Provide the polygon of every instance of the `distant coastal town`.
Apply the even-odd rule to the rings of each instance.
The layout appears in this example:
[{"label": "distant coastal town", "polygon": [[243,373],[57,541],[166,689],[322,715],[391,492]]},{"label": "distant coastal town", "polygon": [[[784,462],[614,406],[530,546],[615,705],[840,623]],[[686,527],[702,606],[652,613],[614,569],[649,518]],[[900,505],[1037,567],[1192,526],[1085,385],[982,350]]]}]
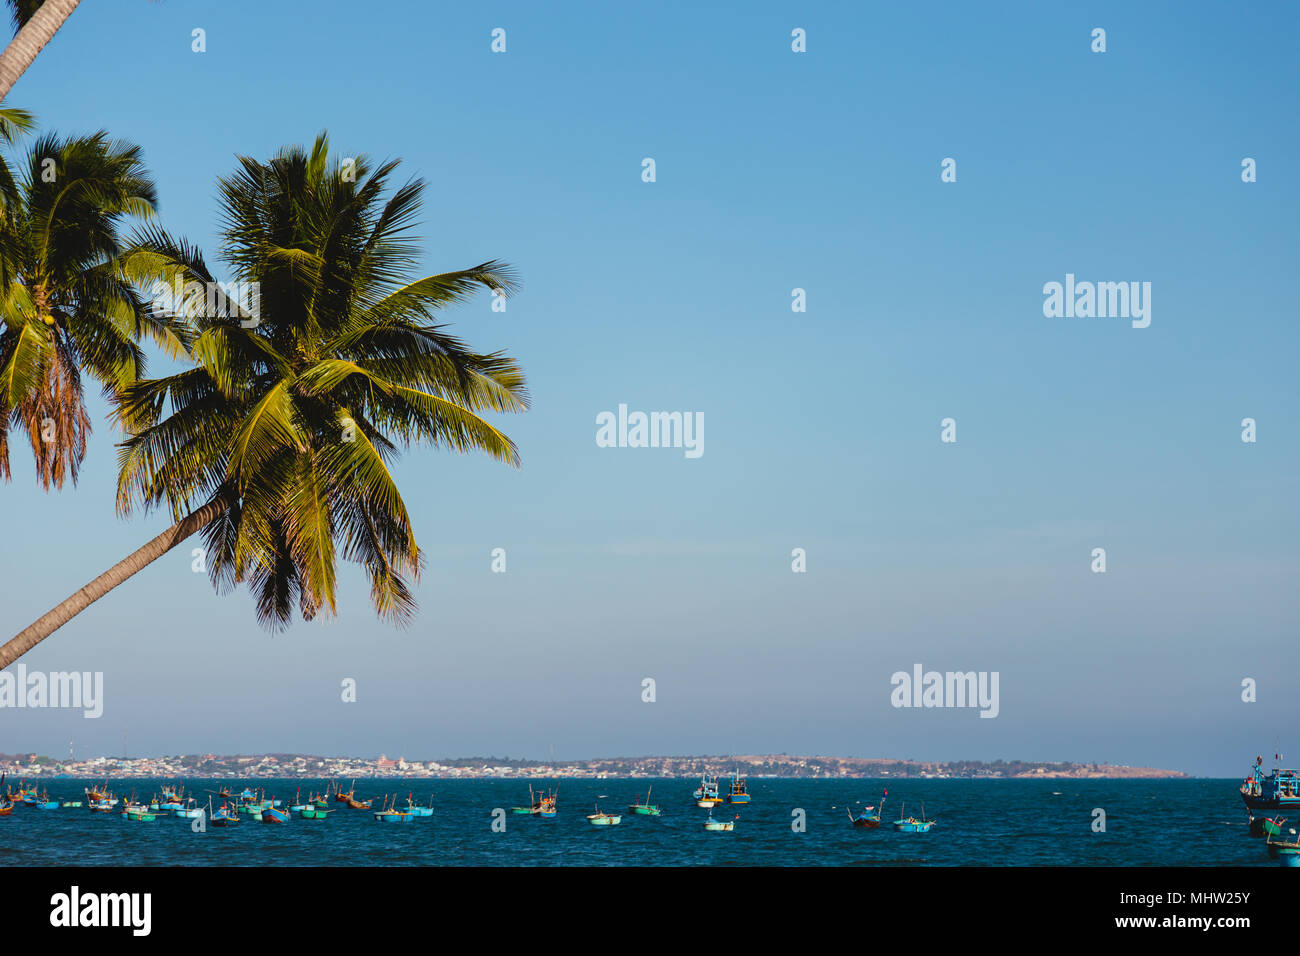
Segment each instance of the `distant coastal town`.
[{"label": "distant coastal town", "polygon": [[326,757],[296,754],[234,755],[203,754],[154,757],[101,757],[59,760],[43,754],[0,754],[0,771],[23,777],[148,778],[396,778],[696,778],[704,774],[738,771],[753,777],[794,778],[980,778],[1003,779],[1068,778],[1185,778],[1181,771],[1093,763],[1004,761],[964,761],[936,762],[892,759],[785,755],[654,756],[563,761],[544,761],[498,757],[476,757],[417,761],[387,758]]}]

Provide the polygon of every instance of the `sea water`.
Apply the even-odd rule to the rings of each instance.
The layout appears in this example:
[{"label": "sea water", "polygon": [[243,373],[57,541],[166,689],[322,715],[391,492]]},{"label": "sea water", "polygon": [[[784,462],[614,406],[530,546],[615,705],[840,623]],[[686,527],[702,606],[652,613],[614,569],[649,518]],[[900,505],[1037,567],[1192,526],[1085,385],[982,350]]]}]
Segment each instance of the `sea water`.
[{"label": "sea water", "polygon": [[[433,793],[435,814],[400,824],[377,822],[369,810],[353,810],[332,801],[329,818],[264,825],[244,816],[237,827],[194,830],[193,821],[161,815],[154,823],[139,823],[77,807],[46,811],[20,806],[0,821],[0,865],[283,866],[344,865],[579,866],[1056,866],[1271,865],[1261,838],[1250,837],[1237,780],[875,780],[751,779],[749,805],[721,804],[713,810],[714,820],[738,818],[733,832],[706,832],[701,825],[707,814],[690,797],[699,781],[679,779],[439,780],[356,780],[356,796],[382,806],[385,794],[426,804]],[[207,790],[261,788],[288,807],[301,794],[325,792],[327,780],[190,780],[183,781],[187,794],[206,804]],[[528,804],[530,781],[535,789],[558,785],[558,817],[551,819],[512,814],[510,808]],[[880,829],[852,828],[846,809],[879,802],[884,787],[890,789]],[[84,800],[83,787],[101,781],[44,778],[38,782],[57,800]],[[898,833],[888,823],[902,814],[921,816],[922,805],[936,826],[927,834]],[[167,781],[109,781],[114,794],[146,798]],[[661,817],[630,815],[626,807],[651,787]],[[620,826],[594,827],[585,820],[599,803],[600,810],[624,815]],[[1097,809],[1105,810],[1105,832],[1094,831]]]}]

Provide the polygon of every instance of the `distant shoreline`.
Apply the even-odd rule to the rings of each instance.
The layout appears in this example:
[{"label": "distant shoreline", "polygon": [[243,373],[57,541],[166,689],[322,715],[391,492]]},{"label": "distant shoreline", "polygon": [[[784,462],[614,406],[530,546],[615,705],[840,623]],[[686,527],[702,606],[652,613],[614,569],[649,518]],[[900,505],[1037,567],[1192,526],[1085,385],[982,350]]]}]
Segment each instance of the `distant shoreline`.
[{"label": "distant shoreline", "polygon": [[927,761],[803,755],[657,756],[604,758],[584,760],[546,761],[487,756],[416,761],[348,757],[326,757],[298,754],[226,755],[182,755],[130,758],[101,757],[67,761],[29,753],[12,755],[0,754],[0,769],[12,776],[55,776],[90,779],[101,778],[286,779],[354,778],[359,779],[695,779],[704,774],[727,776],[737,773],[756,778],[788,779],[1190,779],[1189,775],[1177,770],[1094,763],[1023,761]]}]

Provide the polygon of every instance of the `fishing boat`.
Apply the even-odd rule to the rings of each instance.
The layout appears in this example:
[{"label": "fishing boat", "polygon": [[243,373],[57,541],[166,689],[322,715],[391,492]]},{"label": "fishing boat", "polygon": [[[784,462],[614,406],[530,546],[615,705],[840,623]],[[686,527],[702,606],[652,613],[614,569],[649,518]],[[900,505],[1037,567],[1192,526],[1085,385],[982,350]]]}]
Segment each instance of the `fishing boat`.
[{"label": "fishing boat", "polygon": [[238,825],[239,821],[239,815],[236,809],[227,803],[223,803],[222,806],[210,814],[212,825],[218,827],[226,827]]},{"label": "fishing boat", "polygon": [[385,798],[384,808],[379,811],[375,811],[373,815],[376,821],[390,823],[402,823],[409,822],[414,818],[413,814],[408,811],[400,810],[395,806],[391,806],[389,798]]},{"label": "fishing boat", "polygon": [[587,815],[586,819],[594,826],[606,826],[617,825],[621,823],[621,815],[605,813],[600,811],[597,804],[595,814]]},{"label": "fishing boat", "polygon": [[287,823],[290,818],[290,813],[283,809],[273,805],[264,808],[261,813],[260,822],[267,823]]},{"label": "fishing boat", "polygon": [[328,794],[325,795],[313,796],[307,801],[314,807],[318,809],[324,810],[328,808],[329,800]]},{"label": "fishing boat", "polygon": [[729,792],[726,798],[726,802],[730,804],[749,804],[750,798],[747,789],[746,778],[737,773],[734,773]]},{"label": "fishing boat", "polygon": [[513,807],[512,812],[518,814],[529,814],[549,818],[555,817],[557,813],[557,798],[558,788],[552,791],[539,791],[535,793],[530,784],[530,803],[528,807]]},{"label": "fishing boat", "polygon": [[701,799],[706,797],[711,794],[716,796],[719,788],[717,776],[710,776],[707,772],[702,775],[701,783],[692,794],[693,799]]},{"label": "fishing boat", "polygon": [[34,787],[25,794],[24,801],[25,805],[44,810],[51,810],[59,808],[59,801],[51,799],[47,791],[39,791]]},{"label": "fishing boat", "polygon": [[635,802],[628,807],[628,812],[635,815],[661,816],[661,808],[650,803],[651,791],[648,789],[645,803],[640,803],[639,793]]},{"label": "fishing boat", "polygon": [[735,822],[738,818],[738,814],[730,821],[715,821],[710,810],[708,818],[703,823],[703,829],[707,831],[730,831],[734,830]]},{"label": "fishing boat", "polygon": [[1293,867],[1300,867],[1300,839],[1295,828],[1289,828],[1288,832],[1290,836],[1289,840],[1279,834],[1275,835],[1270,834],[1266,840],[1266,847],[1270,858],[1278,861],[1282,866]]},{"label": "fishing boat", "polygon": [[14,805],[10,799],[8,798],[4,789],[7,774],[0,773],[0,816],[11,816]]},{"label": "fishing boat", "polygon": [[[893,822],[894,831],[905,832],[925,833],[929,831],[936,821],[925,819],[924,806],[922,803],[922,818],[906,817]],[[900,808],[900,813],[905,807],[904,803]]]},{"label": "fishing boat", "polygon": [[1274,836],[1281,833],[1281,825],[1286,821],[1286,817],[1271,817],[1263,816],[1257,817],[1248,809],[1248,820],[1249,832],[1251,836]]},{"label": "fishing boat", "polygon": [[702,775],[701,785],[694,791],[693,796],[698,807],[710,809],[721,803],[719,780],[716,775],[712,776],[706,773]]},{"label": "fishing boat", "polygon": [[107,794],[99,798],[90,800],[88,804],[88,809],[92,812],[108,813],[112,811],[119,801],[110,794]]},{"label": "fishing boat", "polygon": [[322,820],[326,818],[329,813],[334,811],[314,806],[310,806],[300,812],[301,819],[318,819]]},{"label": "fishing boat", "polygon": [[883,807],[887,794],[887,789],[882,794],[882,798],[880,804],[876,806],[866,806],[862,812],[855,816],[852,810],[848,810],[848,815],[854,828],[874,829],[880,826]]},{"label": "fishing boat", "polygon": [[432,793],[430,799],[430,805],[424,806],[414,803],[412,793],[408,793],[407,803],[405,809],[415,817],[431,817],[433,813]]},{"label": "fishing boat", "polygon": [[129,801],[125,806],[121,814],[122,818],[136,822],[154,822],[157,818],[156,814],[150,810],[147,805],[134,803],[133,801]]},{"label": "fishing boat", "polygon": [[362,801],[355,799],[355,779],[352,784],[352,788],[347,793],[337,792],[333,795],[336,802],[342,802],[352,809],[371,809],[374,799]]},{"label": "fishing boat", "polygon": [[1281,755],[1275,753],[1275,766],[1267,776],[1263,773],[1262,756],[1258,756],[1250,776],[1245,779],[1239,789],[1248,810],[1281,810],[1285,809],[1300,810],[1300,771],[1292,769],[1279,769],[1277,765]]},{"label": "fishing boat", "polygon": [[107,780],[101,787],[92,787],[82,788],[87,801],[95,801],[104,799],[110,796],[107,785]]},{"label": "fishing boat", "polygon": [[180,808],[173,811],[175,816],[179,818],[192,819],[196,819],[204,816],[204,808],[197,805],[194,798],[189,798],[186,804]]},{"label": "fishing boat", "polygon": [[[297,813],[301,813],[308,805],[299,801],[301,791],[300,787],[295,794],[294,803],[289,808],[290,812]],[[275,805],[279,805],[278,800]]]}]

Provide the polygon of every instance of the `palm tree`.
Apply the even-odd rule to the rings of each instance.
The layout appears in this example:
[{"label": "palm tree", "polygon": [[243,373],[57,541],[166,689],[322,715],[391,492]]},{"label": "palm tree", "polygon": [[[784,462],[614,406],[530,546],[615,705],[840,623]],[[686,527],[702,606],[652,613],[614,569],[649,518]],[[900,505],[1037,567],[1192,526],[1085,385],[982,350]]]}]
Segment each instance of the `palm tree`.
[{"label": "palm tree", "polygon": [[[24,172],[15,178],[6,163],[0,163],[0,365],[0,477],[11,478],[8,439],[12,426],[27,432],[40,481],[47,490],[77,477],[91,423],[83,397],[82,372],[86,372],[111,395],[145,374],[145,358],[137,340],[149,336],[174,358],[184,354],[185,330],[164,311],[145,301],[133,286],[131,258],[147,250],[124,248],[118,233],[125,216],[153,217],[157,192],[146,171],[138,145],[109,140],[103,131],[90,136],[42,136],[28,149]],[[2,110],[11,124],[31,119],[20,111]],[[0,138],[14,139],[0,115]]]},{"label": "palm tree", "polygon": [[79,5],[79,0],[7,0],[16,31],[15,37],[0,55],[0,102],[6,97],[14,85]]},{"label": "palm tree", "polygon": [[286,627],[297,609],[304,619],[337,612],[336,566],[339,556],[366,569],[376,612],[399,626],[409,621],[416,605],[407,579],[418,578],[421,558],[407,510],[388,466],[401,449],[417,443],[483,452],[518,467],[515,443],[478,415],[478,411],[519,412],[529,405],[524,377],[515,361],[501,353],[475,354],[437,322],[435,313],[484,287],[505,294],[515,288],[509,268],[495,260],[461,271],[413,279],[419,249],[408,236],[424,184],[412,179],[383,198],[396,161],[373,166],[365,157],[343,163],[330,158],[324,134],[311,149],[286,148],[267,163],[241,157],[236,174],[219,181],[223,258],[240,283],[258,283],[255,308],[231,295],[213,294],[214,280],[198,251],[153,226],[140,230],[136,277],[178,275],[189,283],[180,305],[194,326],[193,367],[161,379],[139,381],[124,388],[115,415],[128,435],[119,447],[118,510],[167,505],[176,523],[0,647],[0,668],[8,665],[94,601],[192,535],[202,531],[209,573],[219,592],[248,583],[260,623],[271,629]]}]

